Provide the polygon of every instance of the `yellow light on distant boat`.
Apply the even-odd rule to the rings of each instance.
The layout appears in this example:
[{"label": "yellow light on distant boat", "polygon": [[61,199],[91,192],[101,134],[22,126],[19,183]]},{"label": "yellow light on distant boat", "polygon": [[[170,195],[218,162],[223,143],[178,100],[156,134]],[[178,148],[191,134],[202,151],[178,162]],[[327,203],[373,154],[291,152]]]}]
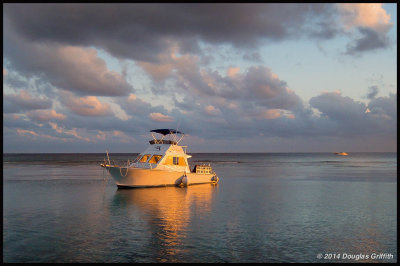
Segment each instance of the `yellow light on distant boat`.
[{"label": "yellow light on distant boat", "polygon": [[349,154],[345,152],[335,152],[335,154],[343,156],[347,156]]}]

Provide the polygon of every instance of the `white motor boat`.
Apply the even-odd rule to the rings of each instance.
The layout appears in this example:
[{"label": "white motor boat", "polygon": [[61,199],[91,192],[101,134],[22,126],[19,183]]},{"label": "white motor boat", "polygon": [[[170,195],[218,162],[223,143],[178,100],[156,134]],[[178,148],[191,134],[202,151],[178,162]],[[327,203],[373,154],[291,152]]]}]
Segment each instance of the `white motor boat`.
[{"label": "white motor boat", "polygon": [[[202,184],[206,183],[217,184],[219,179],[209,164],[196,164],[191,170],[187,160],[193,156],[186,154],[186,150],[187,146],[181,146],[177,144],[184,138],[184,133],[178,131],[173,129],[156,129],[150,131],[153,139],[149,141],[150,145],[145,151],[138,155],[136,159],[131,163],[128,161],[126,166],[111,164],[110,159],[101,164],[110,174],[115,181],[116,185],[120,188],[152,187],[167,186],[184,186],[196,184]],[[157,138],[154,133],[160,134],[162,138]],[[168,135],[170,139],[163,139]],[[179,134],[181,137],[177,140]]]}]

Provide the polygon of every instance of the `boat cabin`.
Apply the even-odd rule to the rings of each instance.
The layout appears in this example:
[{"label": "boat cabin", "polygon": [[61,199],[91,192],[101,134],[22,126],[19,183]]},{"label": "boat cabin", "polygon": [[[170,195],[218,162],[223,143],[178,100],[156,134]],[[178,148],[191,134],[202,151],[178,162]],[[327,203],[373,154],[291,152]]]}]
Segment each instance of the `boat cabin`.
[{"label": "boat cabin", "polygon": [[[164,170],[180,171],[185,172],[190,172],[189,165],[187,159],[192,156],[186,154],[186,146],[179,146],[178,143],[183,139],[183,135],[177,140],[177,134],[185,135],[178,131],[171,129],[157,129],[155,130],[151,130],[153,139],[149,141],[150,145],[145,151],[138,155],[138,156],[131,165],[137,168]],[[158,138],[152,133],[158,133],[162,135],[162,138]],[[171,135],[172,139],[167,140],[163,138],[168,135]]]}]

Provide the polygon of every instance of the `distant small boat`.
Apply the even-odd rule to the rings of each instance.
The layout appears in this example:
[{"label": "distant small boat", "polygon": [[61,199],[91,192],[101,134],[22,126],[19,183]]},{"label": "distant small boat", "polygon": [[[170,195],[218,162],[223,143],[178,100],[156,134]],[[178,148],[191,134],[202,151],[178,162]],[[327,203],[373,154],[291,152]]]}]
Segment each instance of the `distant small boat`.
[{"label": "distant small boat", "polygon": [[343,152],[335,152],[336,155],[347,156],[348,154],[349,153]]},{"label": "distant small boat", "polygon": [[[100,165],[108,171],[114,179],[118,187],[145,187],[168,186],[185,186],[195,184],[211,183],[214,184],[218,183],[219,179],[209,164],[198,164],[194,166],[193,170],[189,169],[188,159],[191,155],[186,154],[186,146],[179,146],[178,144],[185,134],[173,129],[157,129],[151,130],[153,139],[149,141],[150,146],[143,152],[131,163],[128,161],[126,166],[119,166],[111,163],[109,159]],[[174,140],[164,140],[165,135],[172,135]],[[157,139],[152,132],[162,135],[161,139]],[[182,135],[180,139],[176,140],[178,134]]]}]

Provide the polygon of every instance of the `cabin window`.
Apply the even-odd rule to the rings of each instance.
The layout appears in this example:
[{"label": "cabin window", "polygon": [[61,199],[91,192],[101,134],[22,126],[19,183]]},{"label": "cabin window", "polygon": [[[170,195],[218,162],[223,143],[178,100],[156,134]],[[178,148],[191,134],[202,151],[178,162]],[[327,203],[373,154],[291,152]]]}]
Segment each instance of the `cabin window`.
[{"label": "cabin window", "polygon": [[151,159],[150,158],[149,163],[157,164],[161,159],[162,157],[162,155],[153,155]]},{"label": "cabin window", "polygon": [[185,166],[187,165],[185,159],[182,157],[173,157],[173,163],[174,165]]},{"label": "cabin window", "polygon": [[143,156],[140,160],[141,164],[142,163],[148,162],[146,161],[150,158],[151,154],[147,154],[143,155]]},{"label": "cabin window", "polygon": [[182,157],[171,156],[167,156],[167,157],[164,163],[166,165],[174,165],[185,166],[187,165],[185,159]]}]

